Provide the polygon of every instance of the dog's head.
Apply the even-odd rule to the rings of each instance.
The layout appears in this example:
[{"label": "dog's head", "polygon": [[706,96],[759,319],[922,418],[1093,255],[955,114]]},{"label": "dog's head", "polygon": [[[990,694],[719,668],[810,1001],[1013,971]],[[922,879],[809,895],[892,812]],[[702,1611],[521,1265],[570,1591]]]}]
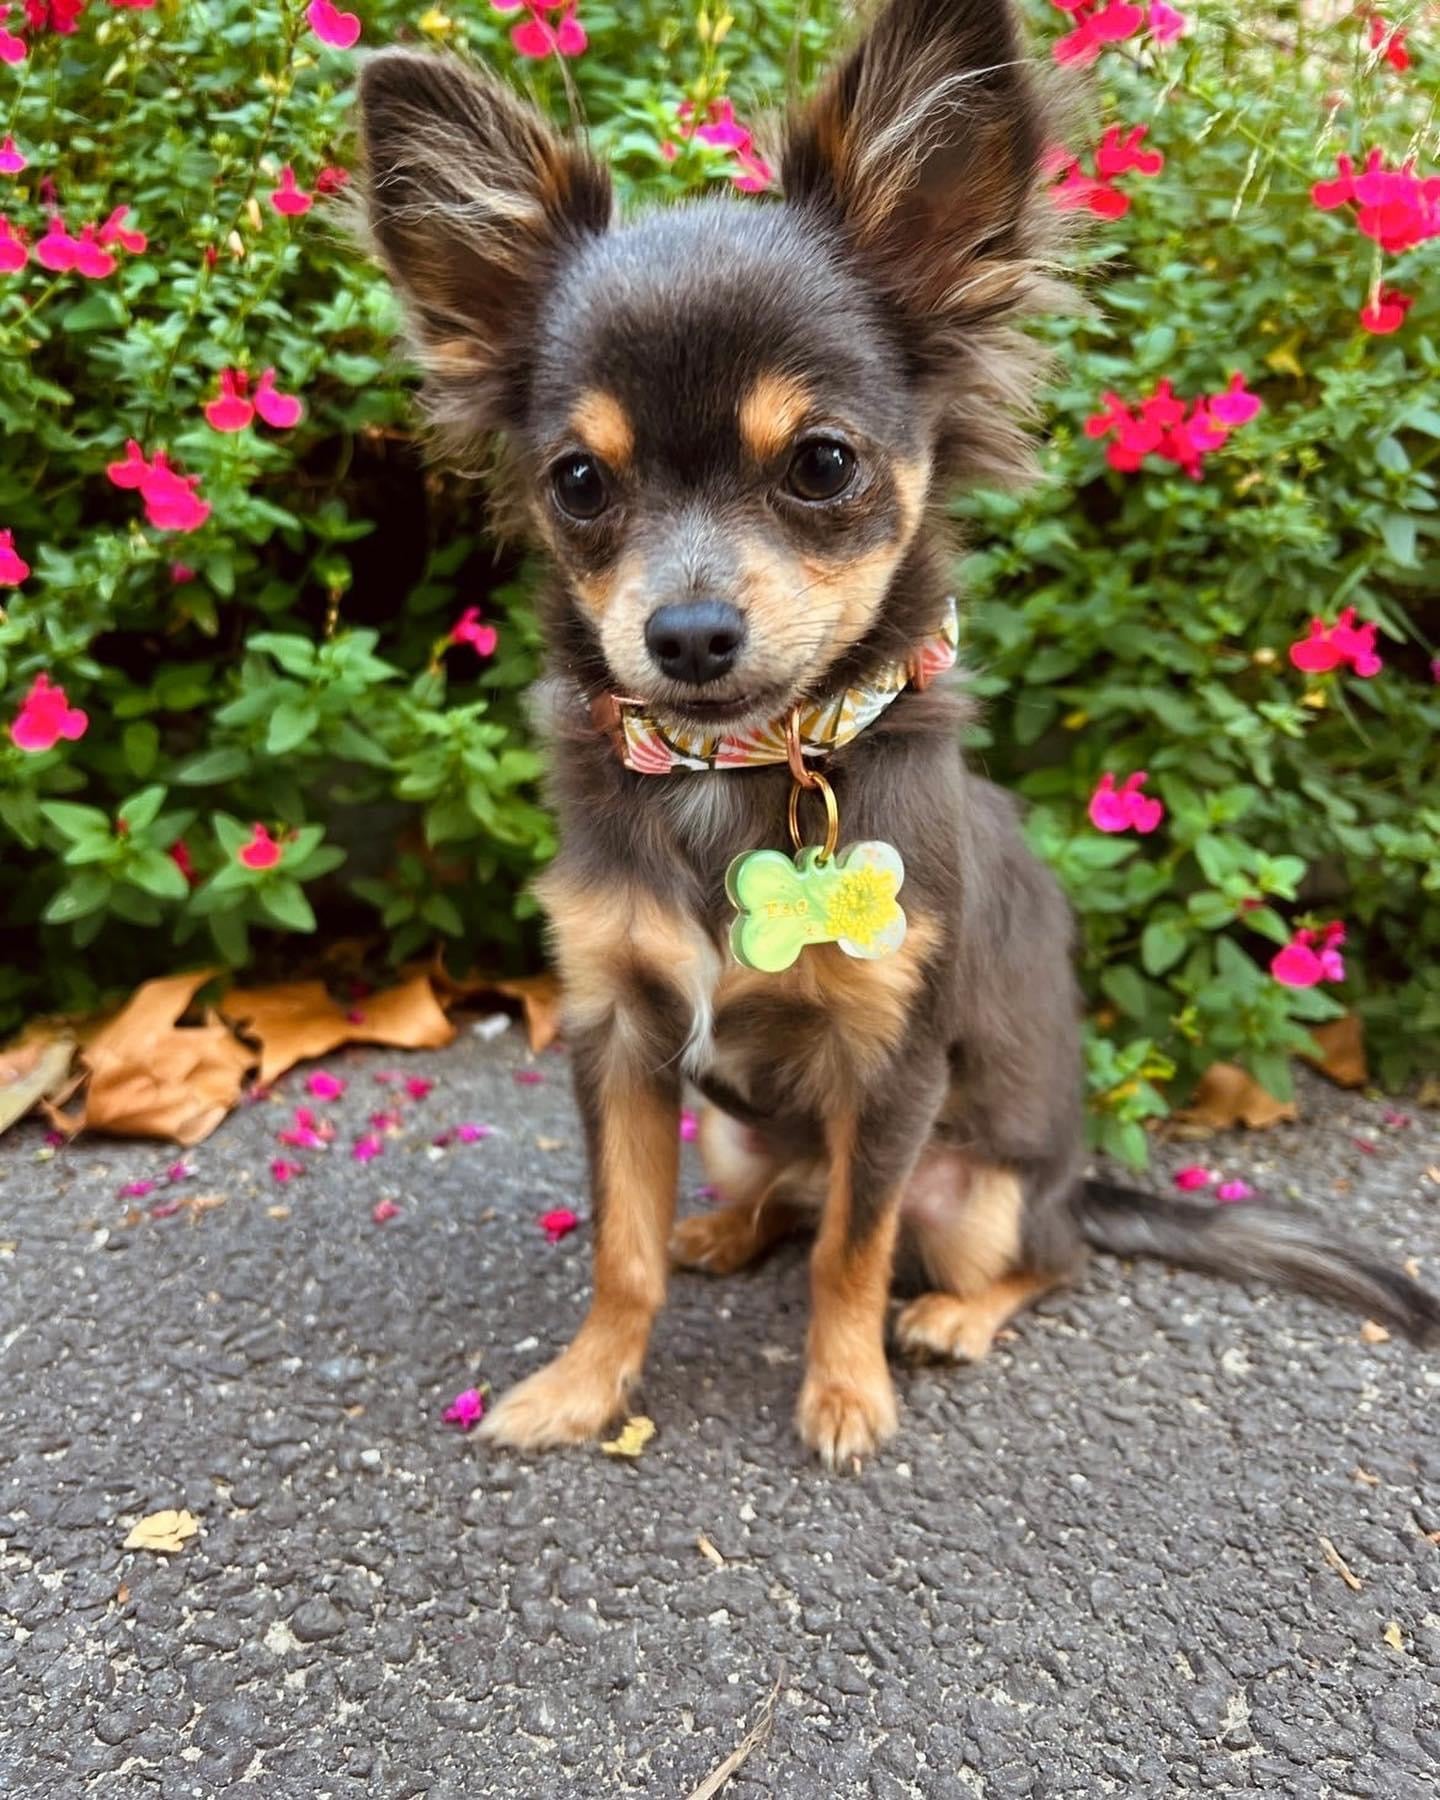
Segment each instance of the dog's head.
[{"label": "dog's head", "polygon": [[1037,259],[1045,209],[1036,204],[1042,122],[1008,0],[893,0],[818,97],[788,123],[780,200],[712,199],[616,223],[607,173],[502,87],[449,59],[389,51],[368,62],[361,84],[371,229],[407,304],[435,419],[455,439],[502,434],[512,485],[560,573],[548,624],[563,659],[590,686],[615,688],[685,722],[755,723],[873,663],[904,655],[935,622],[936,582],[922,575],[926,509],[957,472],[1016,475],[1026,464],[1021,413],[1037,362],[1010,323],[1049,292]]}]

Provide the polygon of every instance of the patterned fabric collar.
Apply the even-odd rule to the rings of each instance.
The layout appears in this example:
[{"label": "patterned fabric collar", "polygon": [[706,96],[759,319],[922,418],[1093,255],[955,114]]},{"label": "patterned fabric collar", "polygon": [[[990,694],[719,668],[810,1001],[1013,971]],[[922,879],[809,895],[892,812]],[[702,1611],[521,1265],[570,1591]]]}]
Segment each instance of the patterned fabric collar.
[{"label": "patterned fabric collar", "polygon": [[[663,724],[641,704],[606,694],[593,707],[596,724],[610,736],[625,766],[642,775],[664,775],[678,770],[701,771],[755,767],[788,762],[787,715],[754,730],[719,734]],[[921,643],[908,661],[894,663],[867,682],[799,711],[799,729],[802,755],[817,759],[850,743],[872,724],[909,685],[921,690],[957,663],[959,638],[958,608],[954,596],[947,599],[940,628]]]}]

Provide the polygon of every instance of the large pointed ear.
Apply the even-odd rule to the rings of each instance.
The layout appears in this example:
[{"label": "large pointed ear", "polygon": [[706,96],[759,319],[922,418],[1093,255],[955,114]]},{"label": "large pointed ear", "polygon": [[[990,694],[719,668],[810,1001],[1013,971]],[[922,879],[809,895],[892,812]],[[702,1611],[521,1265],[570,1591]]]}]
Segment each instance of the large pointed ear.
[{"label": "large pointed ear", "polygon": [[452,441],[515,424],[523,406],[527,364],[538,302],[570,249],[586,236],[607,230],[613,209],[609,175],[582,148],[559,137],[541,117],[496,81],[452,58],[389,49],[367,60],[360,81],[361,133],[365,165],[365,196],[371,233],[405,302],[416,348],[427,375],[426,394],[435,422]]},{"label": "large pointed ear", "polygon": [[1041,204],[1039,166],[1047,127],[1011,0],[890,0],[869,31],[811,104],[791,124],[782,167],[786,199],[827,214],[901,314],[910,343],[922,353],[953,348],[970,328],[1033,308],[1052,207]]}]

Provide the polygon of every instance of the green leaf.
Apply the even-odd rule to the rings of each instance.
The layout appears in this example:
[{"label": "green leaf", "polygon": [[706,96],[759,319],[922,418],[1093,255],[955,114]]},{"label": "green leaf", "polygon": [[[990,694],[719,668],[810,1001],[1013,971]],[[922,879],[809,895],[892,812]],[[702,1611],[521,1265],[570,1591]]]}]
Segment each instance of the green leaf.
[{"label": "green leaf", "polygon": [[202,753],[183,762],[175,771],[175,781],[187,785],[216,785],[232,781],[246,772],[250,765],[250,754],[238,746],[226,746]]},{"label": "green leaf", "polygon": [[1129,1018],[1142,1022],[1147,1018],[1150,1008],[1150,991],[1140,974],[1130,966],[1121,964],[1106,969],[1101,978],[1102,990],[1118,1009]]},{"label": "green leaf", "polygon": [[119,808],[118,816],[130,829],[131,833],[140,833],[153,823],[163,806],[167,791],[163,786],[153,785],[134,795]]},{"label": "green leaf", "polygon": [[51,924],[70,923],[97,912],[104,906],[111,895],[113,885],[109,876],[98,871],[90,871],[73,878],[50,901],[42,916],[45,922]]},{"label": "green leaf", "polygon": [[123,871],[126,879],[157,898],[183,901],[189,897],[189,884],[174,860],[161,850],[144,850],[130,859]]},{"label": "green leaf", "polygon": [[421,917],[441,931],[453,937],[462,937],[465,933],[464,921],[457,907],[448,897],[440,894],[431,894],[421,907]]},{"label": "green leaf", "polygon": [[298,882],[287,877],[280,877],[264,883],[259,890],[260,905],[270,918],[283,927],[300,932],[313,932],[316,928],[316,918],[304,891]]},{"label": "green leaf", "polygon": [[319,709],[311,702],[298,702],[288,699],[280,702],[271,715],[266,744],[267,751],[272,755],[284,755],[296,749],[313,735],[319,725],[320,717]]},{"label": "green leaf", "polygon": [[109,840],[113,835],[111,820],[105,813],[96,808],[67,802],[46,802],[39,807],[42,815],[65,837],[75,844],[101,837]]},{"label": "green leaf", "polygon": [[1160,919],[1147,926],[1142,936],[1141,947],[1141,959],[1146,972],[1154,977],[1162,975],[1182,959],[1188,947],[1189,937],[1179,920]]},{"label": "green leaf", "polygon": [[148,720],[137,720],[126,726],[121,737],[122,753],[131,774],[138,779],[144,779],[154,768],[159,753],[160,735],[156,726]]}]

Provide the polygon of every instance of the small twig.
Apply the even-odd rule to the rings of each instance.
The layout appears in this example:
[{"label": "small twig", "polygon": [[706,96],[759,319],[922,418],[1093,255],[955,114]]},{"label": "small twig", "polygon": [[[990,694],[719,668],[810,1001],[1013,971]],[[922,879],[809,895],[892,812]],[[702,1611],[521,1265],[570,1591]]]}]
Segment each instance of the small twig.
[{"label": "small twig", "polygon": [[1352,1591],[1359,1592],[1363,1586],[1362,1580],[1353,1573],[1331,1540],[1320,1534],[1318,1540],[1327,1563],[1337,1572]]},{"label": "small twig", "polygon": [[734,1751],[689,1795],[689,1800],[713,1800],[753,1753],[767,1742],[773,1728],[776,1707],[786,1676],[786,1669],[782,1664],[774,1686],[763,1705],[754,1725]]}]

